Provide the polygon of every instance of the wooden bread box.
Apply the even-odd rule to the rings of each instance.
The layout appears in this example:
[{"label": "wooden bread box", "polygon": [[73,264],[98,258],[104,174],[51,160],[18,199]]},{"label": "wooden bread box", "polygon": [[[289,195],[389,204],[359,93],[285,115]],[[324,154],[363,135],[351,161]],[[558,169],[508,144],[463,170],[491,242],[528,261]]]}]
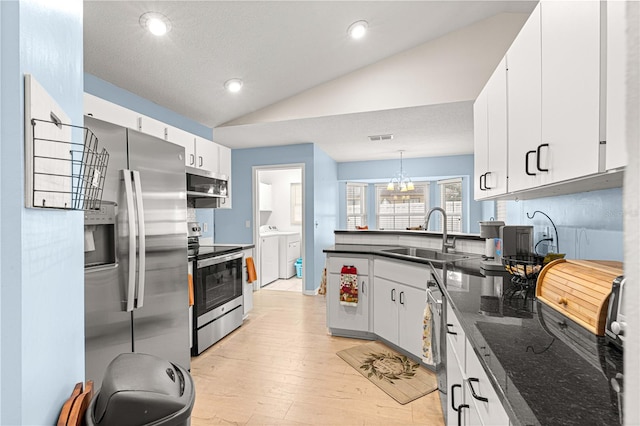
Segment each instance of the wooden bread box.
[{"label": "wooden bread box", "polygon": [[623,263],[615,261],[601,261],[558,259],[549,263],[541,270],[537,279],[536,290],[536,298],[597,336],[604,336],[609,299],[613,280],[623,274]]}]

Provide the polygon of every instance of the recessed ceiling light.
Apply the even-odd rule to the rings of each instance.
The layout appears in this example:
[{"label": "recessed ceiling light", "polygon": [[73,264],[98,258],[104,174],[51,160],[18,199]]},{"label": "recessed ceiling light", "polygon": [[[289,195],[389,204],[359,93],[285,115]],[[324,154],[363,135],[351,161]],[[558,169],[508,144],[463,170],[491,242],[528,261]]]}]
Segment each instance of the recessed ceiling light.
[{"label": "recessed ceiling light", "polygon": [[235,93],[240,91],[243,85],[243,81],[242,80],[237,78],[233,78],[233,79],[228,80],[224,83],[224,87],[225,87],[227,91]]},{"label": "recessed ceiling light", "polygon": [[366,34],[368,26],[367,22],[363,20],[352,23],[348,28],[347,33],[354,39],[358,39],[362,38]]},{"label": "recessed ceiling light", "polygon": [[155,12],[147,12],[140,16],[139,23],[140,21],[141,26],[150,32],[154,35],[159,36],[166,34],[171,28],[171,23],[167,17],[159,13]]}]

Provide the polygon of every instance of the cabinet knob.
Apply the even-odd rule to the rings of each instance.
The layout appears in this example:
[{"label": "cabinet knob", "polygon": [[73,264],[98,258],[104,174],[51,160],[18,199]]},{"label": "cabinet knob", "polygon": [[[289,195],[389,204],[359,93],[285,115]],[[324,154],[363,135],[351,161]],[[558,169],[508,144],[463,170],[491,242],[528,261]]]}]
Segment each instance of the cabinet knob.
[{"label": "cabinet knob", "polygon": [[564,305],[566,307],[568,304],[568,300],[564,297],[559,297],[557,301],[559,303],[557,304]]}]

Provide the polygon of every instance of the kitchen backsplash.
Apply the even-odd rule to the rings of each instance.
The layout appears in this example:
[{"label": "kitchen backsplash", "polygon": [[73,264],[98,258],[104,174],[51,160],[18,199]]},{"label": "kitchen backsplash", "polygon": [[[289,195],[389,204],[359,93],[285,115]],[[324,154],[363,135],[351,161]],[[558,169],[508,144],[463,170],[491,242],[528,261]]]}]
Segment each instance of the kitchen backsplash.
[{"label": "kitchen backsplash", "polygon": [[[553,227],[548,219],[538,212],[533,219],[528,219],[537,210],[546,213],[553,221],[557,228],[559,243],[559,249],[554,251],[566,254],[567,258],[601,260],[612,260],[623,261],[623,221],[622,188],[611,189],[529,200],[511,201],[506,201],[506,225],[534,225],[534,242],[539,242],[547,228],[550,233],[554,233]],[[543,254],[547,248],[541,243],[538,250]]]}]

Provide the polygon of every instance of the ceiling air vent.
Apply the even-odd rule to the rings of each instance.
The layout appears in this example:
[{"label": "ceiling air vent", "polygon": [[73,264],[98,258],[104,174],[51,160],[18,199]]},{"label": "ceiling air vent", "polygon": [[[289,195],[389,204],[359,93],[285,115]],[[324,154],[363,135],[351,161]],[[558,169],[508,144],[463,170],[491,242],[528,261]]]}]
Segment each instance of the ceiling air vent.
[{"label": "ceiling air vent", "polygon": [[393,139],[393,134],[386,134],[384,135],[376,135],[368,136],[369,140],[373,142],[384,141],[388,141]]}]

